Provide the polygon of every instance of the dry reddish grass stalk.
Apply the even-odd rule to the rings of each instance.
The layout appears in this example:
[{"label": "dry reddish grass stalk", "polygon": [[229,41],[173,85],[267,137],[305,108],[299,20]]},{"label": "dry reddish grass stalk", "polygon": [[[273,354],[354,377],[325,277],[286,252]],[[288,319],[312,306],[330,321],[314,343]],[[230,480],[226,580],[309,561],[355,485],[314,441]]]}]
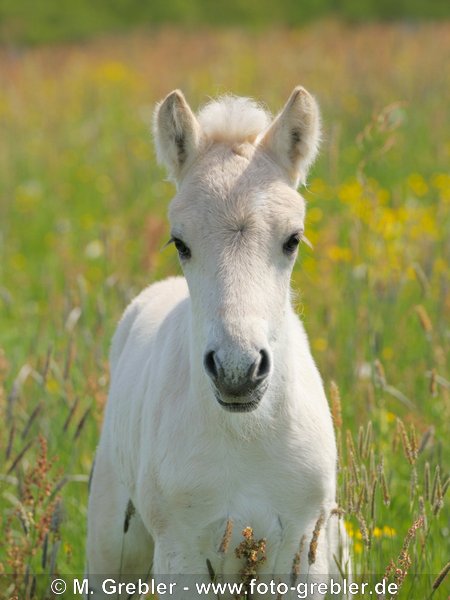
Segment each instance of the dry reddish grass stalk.
[{"label": "dry reddish grass stalk", "polygon": [[411,543],[415,538],[418,530],[424,526],[424,519],[422,515],[419,518],[415,520],[409,529],[404,539],[404,541],[396,562],[391,559],[386,569],[384,577],[386,579],[392,578],[397,585],[397,589],[400,589],[407,575],[412,562],[409,552],[409,548]]},{"label": "dry reddish grass stalk", "polygon": [[294,556],[291,572],[291,586],[294,586],[300,573],[301,558],[306,540],[306,536],[304,533],[299,544],[299,549]]},{"label": "dry reddish grass stalk", "polygon": [[[41,562],[46,558],[49,534],[56,541],[59,537],[60,518],[56,514],[59,510],[60,502],[59,498],[52,495],[56,479],[51,473],[55,460],[48,460],[47,442],[41,435],[38,440],[39,444],[39,453],[33,467],[27,470],[24,474],[17,505],[7,519],[5,530],[6,563],[11,573],[13,591],[31,598],[33,597],[33,589],[36,584],[34,575],[30,570],[33,559],[39,552],[43,551]],[[14,526],[16,518],[21,525],[24,534],[20,535]],[[0,572],[5,571],[4,565],[0,565]]]},{"label": "dry reddish grass stalk", "polygon": [[325,520],[325,515],[322,511],[315,525],[313,532],[312,537],[309,548],[308,557],[308,561],[310,566],[315,563],[317,551],[318,541],[320,532]]},{"label": "dry reddish grass stalk", "polygon": [[219,548],[219,552],[225,554],[228,550],[232,535],[233,529],[233,522],[231,518],[230,517],[227,521],[223,537]]}]

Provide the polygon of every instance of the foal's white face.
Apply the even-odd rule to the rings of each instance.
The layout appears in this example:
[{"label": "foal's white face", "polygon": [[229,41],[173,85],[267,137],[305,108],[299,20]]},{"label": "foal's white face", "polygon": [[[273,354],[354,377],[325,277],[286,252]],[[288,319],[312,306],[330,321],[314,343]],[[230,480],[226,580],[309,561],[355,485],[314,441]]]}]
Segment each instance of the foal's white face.
[{"label": "foal's white face", "polygon": [[[172,126],[174,132],[171,151],[175,161],[172,170],[179,182],[179,188],[170,208],[171,237],[177,248],[190,293],[197,350],[201,355],[205,375],[210,378],[216,399],[227,411],[248,412],[256,408],[270,385],[271,374],[277,367],[273,352],[284,323],[284,314],[289,304],[289,282],[299,243],[303,236],[305,203],[293,186],[292,176],[299,177],[298,162],[305,164],[310,157],[305,158],[304,144],[313,152],[307,139],[310,132],[305,123],[317,107],[311,97],[302,95],[303,105],[306,97],[308,111],[305,116],[305,105],[300,119],[280,124],[284,113],[297,108],[292,97],[279,117],[257,142],[230,140],[224,135],[208,138],[184,101],[173,99],[164,118],[164,104],[170,101],[171,95],[161,105],[157,114],[157,135],[161,144],[161,128]],[[285,139],[284,155],[278,156],[279,147]],[[314,113],[316,132],[318,136],[318,114]],[[166,149],[159,147],[160,155]]]},{"label": "foal's white face", "polygon": [[171,234],[177,246],[184,273],[188,283],[196,325],[200,333],[205,371],[210,376],[218,402],[228,410],[247,411],[256,407],[268,385],[274,364],[272,349],[283,321],[283,314],[289,299],[289,281],[299,242],[302,236],[304,219],[304,203],[301,197],[280,178],[280,170],[266,155],[247,145],[235,150],[220,143],[201,158],[182,183],[170,209]]}]

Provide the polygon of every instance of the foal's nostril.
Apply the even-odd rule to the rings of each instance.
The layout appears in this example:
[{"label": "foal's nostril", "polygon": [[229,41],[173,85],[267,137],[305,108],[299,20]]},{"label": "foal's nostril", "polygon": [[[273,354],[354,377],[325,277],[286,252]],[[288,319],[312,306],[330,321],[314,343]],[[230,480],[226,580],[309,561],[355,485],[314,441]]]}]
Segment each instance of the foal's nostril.
[{"label": "foal's nostril", "polygon": [[227,396],[234,397],[245,397],[259,387],[262,382],[266,379],[270,372],[271,367],[270,360],[270,355],[266,350],[262,350],[252,355],[254,359],[256,354],[256,360],[248,367],[248,355],[240,357],[244,364],[223,364],[219,358],[220,353],[210,350],[204,354],[203,361],[204,369],[213,382],[216,389]]},{"label": "foal's nostril", "polygon": [[270,358],[269,353],[265,350],[260,350],[260,358],[258,366],[255,375],[258,380],[263,379],[267,377],[270,371]]},{"label": "foal's nostril", "polygon": [[218,378],[218,373],[215,356],[215,351],[211,351],[206,353],[204,357],[204,367],[208,375],[214,380]]},{"label": "foal's nostril", "polygon": [[248,377],[251,382],[256,385],[258,384],[268,376],[270,371],[270,356],[266,350],[260,350],[258,358],[249,369]]}]

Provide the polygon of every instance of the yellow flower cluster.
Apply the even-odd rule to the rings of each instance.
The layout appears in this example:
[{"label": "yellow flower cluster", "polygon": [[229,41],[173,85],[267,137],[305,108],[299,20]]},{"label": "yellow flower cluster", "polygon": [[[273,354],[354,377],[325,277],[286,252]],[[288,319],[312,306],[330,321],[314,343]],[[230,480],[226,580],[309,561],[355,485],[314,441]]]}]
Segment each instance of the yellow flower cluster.
[{"label": "yellow flower cluster", "polygon": [[[352,543],[355,554],[362,554],[363,546],[362,542],[363,538],[361,531],[357,527],[356,530],[351,522],[345,521],[345,528],[349,537],[352,539]],[[371,533],[372,538],[380,540],[381,539],[391,539],[396,537],[397,533],[395,529],[387,525],[381,527],[375,526]]]},{"label": "yellow flower cluster", "polygon": [[378,280],[388,282],[416,278],[412,264],[421,263],[426,253],[434,263],[426,262],[433,272],[442,273],[449,268],[435,248],[445,239],[448,222],[448,206],[450,202],[450,176],[444,173],[436,173],[427,179],[418,173],[412,173],[392,190],[384,188],[375,178],[352,178],[334,187],[318,177],[312,181],[305,195],[308,201],[307,226],[307,235],[314,245],[322,248],[318,260],[304,260],[305,270],[313,274],[316,269],[326,271],[325,261],[332,264],[349,265],[355,277],[362,276],[369,272]]}]

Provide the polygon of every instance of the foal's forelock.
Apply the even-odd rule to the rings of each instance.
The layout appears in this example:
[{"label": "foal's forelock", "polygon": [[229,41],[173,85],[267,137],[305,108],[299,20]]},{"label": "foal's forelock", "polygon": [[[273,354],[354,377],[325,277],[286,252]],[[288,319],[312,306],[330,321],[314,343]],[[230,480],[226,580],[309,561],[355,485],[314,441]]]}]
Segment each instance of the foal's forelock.
[{"label": "foal's forelock", "polygon": [[219,142],[226,143],[230,145],[243,142],[253,143],[273,158],[283,171],[287,182],[295,188],[300,181],[304,182],[308,171],[317,153],[320,136],[320,123],[318,107],[313,97],[303,87],[296,87],[282,110],[271,123],[270,114],[249,98],[223,97],[209,103],[195,116],[181,92],[177,89],[171,93],[157,106],[154,119],[154,130],[158,158],[166,167],[171,178],[179,185],[195,159],[212,143]]}]

